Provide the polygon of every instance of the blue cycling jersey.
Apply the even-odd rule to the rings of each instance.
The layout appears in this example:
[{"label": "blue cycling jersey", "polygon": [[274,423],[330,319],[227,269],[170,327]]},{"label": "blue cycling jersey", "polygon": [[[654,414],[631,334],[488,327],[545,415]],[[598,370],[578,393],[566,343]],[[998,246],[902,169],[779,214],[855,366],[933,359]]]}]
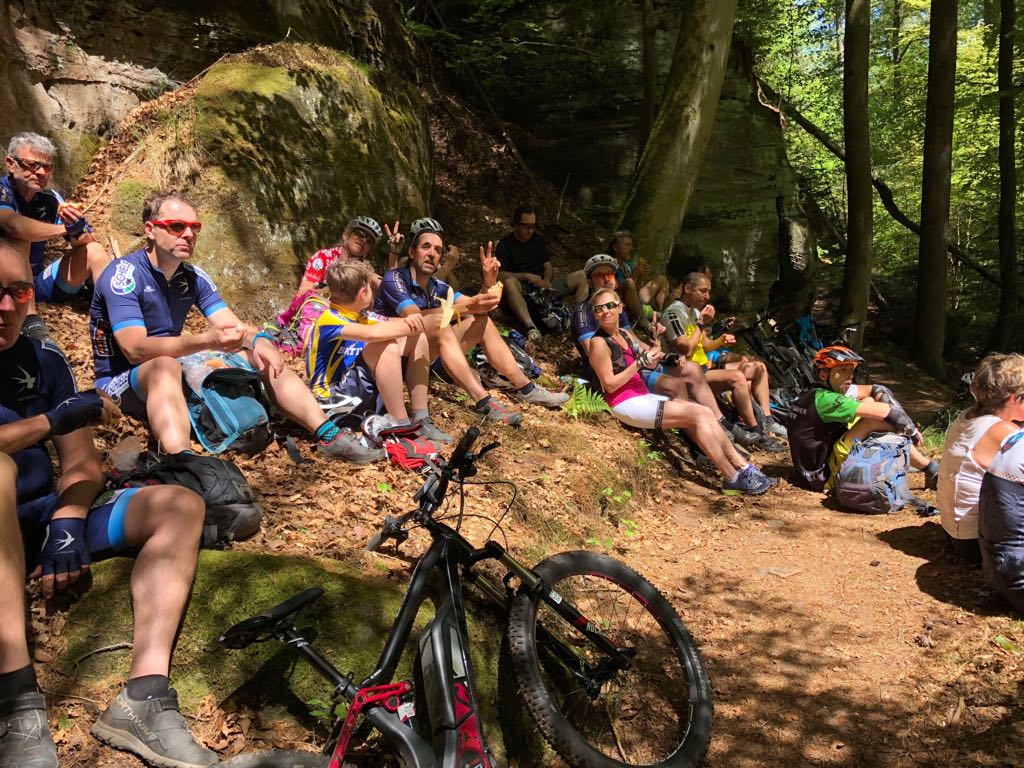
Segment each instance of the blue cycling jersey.
[{"label": "blue cycling jersey", "polygon": [[[390,317],[398,317],[406,307],[417,306],[421,310],[433,309],[441,306],[438,297],[446,297],[450,286],[443,281],[431,276],[428,280],[426,291],[412,278],[410,266],[406,266],[387,271],[384,275],[373,306],[374,311]],[[456,302],[463,294],[453,290],[454,298]]]},{"label": "blue cycling jersey", "polygon": [[[47,412],[79,391],[69,364],[59,348],[51,342],[21,336],[9,349],[0,352],[0,425],[6,425]],[[44,439],[15,453],[11,456],[17,466],[17,502],[19,509],[50,494],[54,485],[54,470]]]},{"label": "blue cycling jersey", "polygon": [[148,336],[176,336],[180,335],[190,308],[194,305],[207,317],[227,307],[211,278],[201,268],[183,262],[169,281],[150,261],[145,250],[139,250],[111,262],[105,269],[96,284],[90,311],[90,328],[97,386],[102,386],[111,378],[130,369],[132,365],[119,346],[114,334],[124,328],[136,326],[145,328]]},{"label": "blue cycling jersey", "polygon": [[[51,190],[43,190],[35,194],[31,201],[26,201],[17,191],[10,175],[5,175],[0,180],[0,208],[6,208],[34,220],[50,224],[62,224],[58,215],[59,199]],[[31,242],[29,255],[33,276],[39,274],[43,268],[46,241]]]}]

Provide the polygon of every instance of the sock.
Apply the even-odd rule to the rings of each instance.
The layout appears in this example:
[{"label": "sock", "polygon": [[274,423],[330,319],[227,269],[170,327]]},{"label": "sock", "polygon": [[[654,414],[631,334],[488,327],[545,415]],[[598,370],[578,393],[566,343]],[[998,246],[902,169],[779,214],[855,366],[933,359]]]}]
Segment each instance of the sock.
[{"label": "sock", "polygon": [[338,426],[331,420],[327,419],[315,430],[315,436],[320,442],[327,443],[331,442],[336,437],[340,430]]},{"label": "sock", "polygon": [[528,395],[536,389],[536,385],[532,382],[529,382],[521,388],[516,391],[521,395]]},{"label": "sock", "polygon": [[739,475],[739,470],[734,469],[731,476],[725,476],[724,478],[727,483],[734,483],[737,479]]},{"label": "sock", "polygon": [[0,701],[10,700],[22,694],[38,691],[35,671],[33,665],[29,664],[23,668],[0,674]]},{"label": "sock", "polygon": [[168,696],[170,692],[169,680],[167,676],[159,675],[146,675],[128,680],[126,688],[128,697],[136,701],[141,701]]},{"label": "sock", "polygon": [[422,421],[430,417],[427,409],[422,409],[420,410],[412,410],[410,416],[411,420],[415,422]]},{"label": "sock", "polygon": [[482,412],[486,410],[487,406],[492,399],[489,394],[475,404],[476,410]]}]

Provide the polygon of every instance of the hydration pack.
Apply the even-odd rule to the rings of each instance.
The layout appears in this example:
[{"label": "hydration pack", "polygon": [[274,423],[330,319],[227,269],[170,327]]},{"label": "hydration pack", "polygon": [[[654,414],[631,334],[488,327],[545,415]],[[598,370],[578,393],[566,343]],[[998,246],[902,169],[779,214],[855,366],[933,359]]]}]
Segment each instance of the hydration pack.
[{"label": "hydration pack", "polygon": [[161,456],[148,451],[139,456],[134,467],[127,471],[114,470],[107,477],[112,488],[144,487],[150,485],[177,485],[190,489],[203,497],[206,507],[201,545],[204,548],[221,548],[233,541],[250,538],[259,531],[263,512],[255,501],[252,489],[236,465],[226,459],[184,453]]},{"label": "hydration pack", "polygon": [[317,320],[329,306],[329,301],[319,289],[311,289],[294,299],[287,309],[278,316],[277,321],[279,330],[276,334],[272,333],[274,344],[282,351],[295,356],[302,355],[309,341],[312,330]]},{"label": "hydration pack", "polygon": [[560,296],[554,291],[536,288],[524,287],[523,296],[530,314],[531,318],[540,331],[550,334],[559,334],[567,332],[571,325],[571,313],[564,305]]},{"label": "hydration pack", "polygon": [[364,420],[363,433],[369,442],[385,449],[390,462],[401,468],[418,472],[436,466],[439,450],[438,446],[419,433],[419,427],[415,424],[390,428],[379,432],[375,435],[366,429]]},{"label": "hydration pack", "polygon": [[241,355],[210,352],[201,352],[180,359],[186,384],[185,395],[189,417],[196,437],[205,450],[215,454],[229,449],[253,456],[265,449],[274,436],[269,423],[268,408],[259,376]]},{"label": "hydration pack", "polygon": [[891,514],[910,504],[918,508],[927,507],[925,503],[913,495],[909,488],[907,477],[910,470],[910,438],[890,432],[869,434],[865,439],[855,441],[850,453],[842,465],[837,476],[834,488],[835,499],[842,510],[876,514]]}]

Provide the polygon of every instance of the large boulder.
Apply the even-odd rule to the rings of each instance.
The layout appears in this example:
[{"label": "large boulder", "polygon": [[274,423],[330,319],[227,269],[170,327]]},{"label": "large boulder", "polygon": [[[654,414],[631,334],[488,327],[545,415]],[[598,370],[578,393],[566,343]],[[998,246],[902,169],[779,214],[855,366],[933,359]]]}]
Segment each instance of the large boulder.
[{"label": "large boulder", "polygon": [[51,136],[62,154],[54,182],[71,188],[86,170],[97,145],[110,136],[131,109],[176,84],[192,78],[225,54],[288,38],[333,46],[376,68],[411,71],[411,50],[393,0],[204,0],[178,0],[156,3],[146,0],[81,0],[71,3],[48,0],[10,0],[0,9],[0,69],[7,87],[0,92],[0,142],[17,131],[31,130]]},{"label": "large boulder", "polygon": [[193,88],[154,103],[137,125],[138,139],[126,136],[121,140],[139,145],[117,169],[111,202],[98,214],[101,231],[111,233],[125,249],[140,244],[142,199],[159,187],[179,187],[197,201],[205,225],[194,260],[210,274],[236,312],[251,321],[272,317],[293,293],[306,258],[315,250],[337,242],[347,220],[363,212],[381,219],[406,221],[429,212],[432,183],[431,147],[424,102],[411,87],[380,74],[371,75],[348,56],[324,47],[284,43],[226,57],[208,70]]}]

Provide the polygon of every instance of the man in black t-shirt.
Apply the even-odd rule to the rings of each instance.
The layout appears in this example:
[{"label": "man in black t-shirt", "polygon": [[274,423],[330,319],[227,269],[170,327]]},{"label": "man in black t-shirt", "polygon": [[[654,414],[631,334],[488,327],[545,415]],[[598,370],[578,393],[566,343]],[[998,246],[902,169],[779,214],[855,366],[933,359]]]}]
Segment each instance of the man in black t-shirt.
[{"label": "man in black t-shirt", "polygon": [[513,230],[498,243],[496,253],[500,266],[498,278],[504,285],[502,301],[527,331],[527,339],[532,342],[539,340],[541,336],[532,319],[523,293],[536,289],[551,290],[553,275],[553,270],[544,240],[537,232],[537,211],[531,206],[519,206],[512,216]]}]

